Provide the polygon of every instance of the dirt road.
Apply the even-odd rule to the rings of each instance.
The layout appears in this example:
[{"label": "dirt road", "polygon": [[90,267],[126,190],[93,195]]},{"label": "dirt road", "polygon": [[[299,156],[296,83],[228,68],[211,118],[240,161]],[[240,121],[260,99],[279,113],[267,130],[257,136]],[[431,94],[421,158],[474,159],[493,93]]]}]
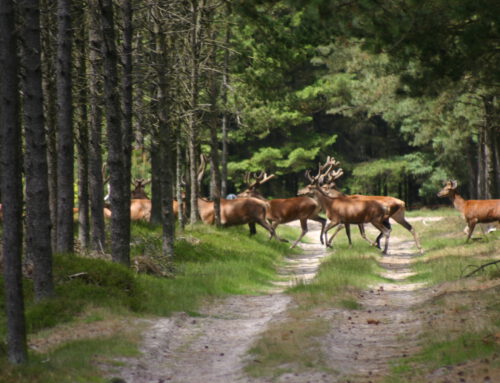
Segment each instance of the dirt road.
[{"label": "dirt road", "polygon": [[[153,322],[145,334],[141,359],[129,359],[115,376],[119,376],[128,383],[165,382],[190,383],[215,382],[219,383],[256,382],[244,374],[245,358],[249,349],[270,322],[280,320],[286,317],[287,306],[291,303],[291,298],[283,292],[285,288],[300,280],[308,280],[314,277],[320,261],[326,254],[324,247],[316,242],[312,244],[302,244],[304,251],[300,256],[290,259],[281,272],[287,281],[278,284],[268,295],[254,296],[233,296],[204,307],[200,317],[191,317],[182,313]],[[332,329],[322,341],[322,349],[332,374],[308,373],[287,374],[278,378],[278,382],[345,382],[347,378],[352,382],[375,380],[386,372],[390,360],[412,354],[415,350],[421,322],[411,308],[428,297],[429,292],[414,284],[386,283],[370,287],[359,296],[363,310],[330,309],[321,314],[332,323]],[[395,280],[402,280],[409,276],[409,262],[418,254],[411,239],[406,241],[391,237],[390,255],[381,258],[386,277]],[[319,241],[319,232],[315,229],[308,234],[311,241]]]}]

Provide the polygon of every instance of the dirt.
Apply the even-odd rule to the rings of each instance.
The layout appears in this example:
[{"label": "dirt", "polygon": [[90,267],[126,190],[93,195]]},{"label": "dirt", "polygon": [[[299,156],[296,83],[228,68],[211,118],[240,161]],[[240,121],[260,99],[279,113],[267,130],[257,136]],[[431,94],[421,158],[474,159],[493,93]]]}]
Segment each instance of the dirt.
[{"label": "dirt", "polygon": [[[191,317],[184,313],[152,321],[141,346],[142,356],[138,359],[123,359],[123,364],[118,370],[110,371],[110,376],[119,377],[128,383],[159,383],[163,382],[194,383],[210,382],[227,383],[240,382],[244,383],[267,382],[268,380],[253,380],[245,374],[244,369],[248,352],[252,345],[269,324],[286,318],[287,309],[294,303],[283,290],[299,281],[307,282],[316,274],[320,261],[327,253],[319,241],[319,231],[311,230],[307,238],[315,243],[301,245],[304,251],[301,255],[288,260],[281,272],[284,280],[276,285],[268,294],[256,296],[233,296],[205,306],[198,317]],[[292,383],[319,382],[378,382],[388,373],[391,360],[408,357],[418,351],[423,322],[429,318],[425,315],[420,315],[415,308],[443,292],[418,284],[388,282],[372,286],[358,295],[362,310],[352,310],[333,308],[319,314],[332,324],[331,329],[321,340],[321,349],[331,373],[311,372],[284,374],[274,381]],[[403,281],[411,275],[410,265],[419,255],[412,239],[410,235],[404,239],[391,237],[390,254],[379,258],[384,270],[383,276],[395,281]],[[461,380],[446,380],[458,371],[452,370],[437,371],[427,381],[452,382]],[[492,371],[482,374],[493,382]]]}]

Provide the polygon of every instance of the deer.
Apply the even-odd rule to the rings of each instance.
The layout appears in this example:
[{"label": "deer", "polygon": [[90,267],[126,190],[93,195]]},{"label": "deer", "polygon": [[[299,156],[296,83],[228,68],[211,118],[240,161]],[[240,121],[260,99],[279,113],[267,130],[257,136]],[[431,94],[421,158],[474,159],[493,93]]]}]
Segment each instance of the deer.
[{"label": "deer", "polygon": [[445,181],[443,189],[438,192],[437,196],[441,198],[448,197],[456,209],[460,211],[468,226],[468,233],[466,243],[468,243],[471,237],[477,223],[487,223],[500,222],[500,199],[474,200],[466,200],[458,194],[457,189],[458,184],[456,180]]},{"label": "deer", "polygon": [[[413,226],[406,220],[405,215],[406,207],[405,202],[397,198],[389,196],[373,196],[356,194],[354,195],[347,195],[346,197],[357,200],[371,200],[376,201],[386,206],[389,210],[389,218],[391,218],[402,226],[412,234],[417,247],[421,254],[423,254],[423,250],[421,246],[419,238]],[[335,181],[343,175],[343,172],[336,172],[334,175],[330,175],[327,182],[321,187],[330,197],[342,192],[340,192],[337,187]],[[363,224],[359,224],[360,235],[369,242],[372,242],[366,237]],[[379,234],[374,244],[378,247],[380,247],[380,240],[383,234]],[[384,224],[387,228],[391,228],[389,220],[384,222]],[[339,226],[336,232],[331,236],[335,237],[338,232],[343,228]],[[350,236],[348,233],[349,243],[351,243]],[[346,230],[348,230],[348,225],[346,225]]]},{"label": "deer", "polygon": [[[274,229],[266,219],[269,208],[269,204],[261,200],[254,198],[235,199],[231,200],[220,198],[220,212],[221,224],[224,226],[234,226],[238,225],[249,224],[250,230],[250,235],[256,234],[255,224],[258,224],[266,229],[270,234],[270,239],[275,237],[279,240]],[[203,223],[213,225],[215,221],[214,202],[204,198],[199,197],[197,200],[201,219]],[[206,165],[206,158],[202,154],[197,176],[199,186],[203,177]]]},{"label": "deer", "polygon": [[[137,179],[131,185],[135,187],[131,192],[131,220],[149,220],[151,215],[151,201],[148,196],[145,190],[145,186],[151,182],[151,179],[145,180],[143,178]],[[173,199],[172,203],[174,216],[177,220],[179,210],[178,201]]]},{"label": "deer", "polygon": [[[317,175],[313,177],[310,174],[310,170],[306,171],[306,176],[309,180],[310,184],[299,190],[297,195],[306,195],[316,199],[326,213],[329,221],[325,228],[325,237],[329,230],[341,224],[357,224],[372,223],[382,234],[385,238],[385,245],[382,254],[387,254],[388,247],[391,229],[386,227],[383,222],[388,219],[389,213],[389,209],[385,205],[373,200],[361,200],[351,199],[339,193],[333,197],[326,194],[322,187],[326,177],[335,161],[329,157],[326,164],[320,167]],[[326,242],[326,246],[330,247],[333,240],[333,236]],[[322,169],[329,164],[328,172],[322,173]],[[340,168],[334,175],[343,172]]]},{"label": "deer", "polygon": [[[321,207],[317,201],[307,196],[301,196],[290,198],[276,199],[268,200],[257,190],[261,185],[275,177],[274,173],[268,176],[265,172],[261,171],[260,174],[253,174],[254,181],[251,183],[252,176],[248,171],[245,175],[244,181],[247,185],[246,189],[237,195],[238,198],[256,198],[267,202],[270,208],[266,219],[270,221],[275,232],[278,225],[287,223],[296,220],[300,220],[302,230],[300,235],[297,239],[291,246],[292,249],[296,246],[308,231],[307,220],[312,220],[320,223],[321,227],[320,242],[324,244],[322,232],[323,233],[326,223],[326,219],[319,216]],[[277,237],[284,242],[288,240]]]}]

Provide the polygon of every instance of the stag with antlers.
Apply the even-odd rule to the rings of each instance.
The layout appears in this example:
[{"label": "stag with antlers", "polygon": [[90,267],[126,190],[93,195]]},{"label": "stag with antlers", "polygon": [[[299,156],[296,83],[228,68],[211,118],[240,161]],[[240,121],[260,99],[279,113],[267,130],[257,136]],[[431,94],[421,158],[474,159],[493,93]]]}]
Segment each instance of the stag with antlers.
[{"label": "stag with antlers", "polygon": [[[322,244],[324,243],[322,234],[324,230],[326,222],[325,218],[319,216],[321,208],[318,202],[311,198],[306,196],[302,196],[291,198],[266,200],[257,189],[263,184],[276,176],[272,173],[269,177],[264,171],[259,174],[254,174],[246,173],[244,180],[248,186],[244,191],[238,194],[238,198],[256,198],[268,202],[270,207],[267,217],[275,231],[278,225],[297,220],[300,220],[302,231],[297,240],[292,244],[291,248],[296,246],[308,231],[307,220],[312,220],[321,223],[321,230],[320,239]],[[254,181],[250,181],[253,177]]]},{"label": "stag with antlers", "polygon": [[[371,200],[376,201],[386,206],[389,211],[389,217],[401,225],[413,235],[416,245],[422,255],[423,251],[418,236],[415,230],[405,217],[405,202],[394,197],[386,196],[375,196],[357,195],[346,195],[346,197],[356,200]],[[326,194],[333,197],[339,194],[343,194],[338,189],[335,181],[343,175],[342,171],[335,171],[331,174],[326,176],[322,187]],[[367,241],[371,243],[371,241],[366,237],[363,224],[358,224],[361,236]],[[379,234],[374,244],[379,248],[382,234]],[[391,228],[389,220],[385,220],[384,225],[389,229]],[[332,236],[333,238],[343,227],[339,227]],[[347,224],[346,229],[347,231],[349,227]],[[350,236],[348,235],[350,244]]]},{"label": "stag with antlers", "polygon": [[[359,200],[351,199],[341,194],[331,197],[325,193],[322,187],[332,168],[339,164],[332,157],[328,157],[326,163],[319,167],[318,175],[311,177],[309,170],[305,174],[311,183],[298,192],[299,195],[307,195],[316,199],[326,213],[329,221],[325,229],[325,236],[330,229],[340,224],[359,224],[370,223],[378,229],[386,239],[383,254],[387,254],[390,234],[391,230],[384,225],[384,221],[388,220],[389,209],[384,205],[376,201],[370,200]],[[333,175],[336,176],[342,173],[342,169],[334,171]],[[326,246],[330,247],[333,237],[326,241]]]},{"label": "stag with antlers", "polygon": [[[220,217],[222,226],[231,226],[249,224],[251,235],[256,233],[255,224],[258,224],[266,229],[270,234],[270,238],[277,237],[273,228],[265,218],[269,209],[268,203],[255,198],[250,198],[229,200],[220,198]],[[198,198],[198,207],[202,221],[207,224],[215,224],[215,219],[214,202],[204,198]],[[197,178],[199,185],[203,177],[206,165],[206,158],[201,156],[200,166],[198,170],[198,176]]]},{"label": "stag with antlers", "polygon": [[467,243],[470,239],[477,223],[485,223],[500,222],[500,199],[478,200],[466,200],[458,194],[457,190],[458,182],[454,180],[450,180],[445,182],[443,189],[438,192],[437,196],[442,198],[445,197],[449,197],[455,208],[461,212],[467,223],[468,227],[468,235],[466,241]]}]

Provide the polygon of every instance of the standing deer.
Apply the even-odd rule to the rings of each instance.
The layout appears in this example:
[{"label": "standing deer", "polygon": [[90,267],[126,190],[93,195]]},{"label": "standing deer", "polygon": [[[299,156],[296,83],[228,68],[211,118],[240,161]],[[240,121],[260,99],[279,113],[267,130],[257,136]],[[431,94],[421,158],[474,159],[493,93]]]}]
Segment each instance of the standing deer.
[{"label": "standing deer", "polygon": [[[340,224],[359,224],[370,223],[378,229],[386,239],[383,254],[387,254],[390,234],[391,230],[384,225],[384,221],[389,217],[389,209],[384,205],[376,201],[370,200],[361,200],[351,199],[339,193],[338,195],[332,197],[328,196],[322,188],[325,178],[331,169],[333,162],[327,161],[323,168],[327,165],[330,166],[327,172],[322,173],[322,166],[315,177],[311,176],[309,170],[305,174],[311,183],[299,191],[297,195],[307,195],[316,199],[326,213],[329,221],[325,229],[325,235],[332,228]],[[326,243],[326,247],[331,247],[333,236]],[[342,172],[341,168],[336,172]]]},{"label": "standing deer", "polygon": [[[418,236],[415,230],[405,217],[405,202],[394,197],[388,196],[369,196],[356,194],[354,195],[347,195],[346,197],[356,200],[371,200],[376,201],[386,206],[389,211],[389,217],[401,225],[413,235],[416,245],[422,255],[423,251]],[[330,196],[334,196],[339,193],[342,193],[337,188],[335,181],[343,175],[343,172],[334,172],[333,175],[330,175],[327,182],[323,186],[323,190]],[[366,237],[363,224],[359,224],[359,229],[362,237],[370,243],[369,239]],[[379,235],[375,241],[376,246],[380,248],[380,241],[382,234]],[[383,223],[387,228],[391,228],[389,220],[388,220]],[[338,232],[343,228],[340,226],[332,236],[335,237]],[[346,225],[346,230],[348,230],[348,225]],[[350,244],[350,236],[348,235]]]},{"label": "standing deer", "polygon": [[[268,203],[255,198],[235,199],[231,200],[220,198],[220,212],[221,224],[224,226],[231,226],[248,224],[250,228],[250,235],[256,234],[255,224],[258,224],[265,228],[270,234],[270,240],[274,237],[278,238],[273,227],[269,223],[266,218],[269,208]],[[207,224],[215,224],[215,219],[214,202],[203,198],[197,198],[201,221]],[[206,159],[202,154],[197,178],[199,185],[204,175],[206,164]]]},{"label": "standing deer", "polygon": [[445,182],[443,189],[438,192],[437,196],[442,198],[445,197],[449,197],[455,208],[461,212],[468,225],[468,235],[466,241],[467,243],[472,235],[472,234],[477,223],[485,223],[500,222],[500,199],[478,200],[466,200],[457,193],[457,181],[453,180],[450,180]]},{"label": "standing deer", "polygon": [[291,198],[266,200],[261,193],[257,191],[257,188],[274,177],[274,174],[267,176],[267,173],[262,172],[258,175],[254,175],[255,181],[250,183],[251,176],[249,172],[245,176],[245,181],[249,187],[239,194],[237,198],[256,198],[268,202],[270,208],[266,219],[270,221],[274,231],[280,223],[282,224],[297,220],[300,220],[302,231],[297,240],[292,244],[291,248],[295,247],[298,243],[308,231],[307,222],[308,219],[321,223],[321,229],[320,240],[323,245],[323,234],[326,222],[325,218],[318,216],[322,208],[317,201],[307,196],[302,196]]}]

